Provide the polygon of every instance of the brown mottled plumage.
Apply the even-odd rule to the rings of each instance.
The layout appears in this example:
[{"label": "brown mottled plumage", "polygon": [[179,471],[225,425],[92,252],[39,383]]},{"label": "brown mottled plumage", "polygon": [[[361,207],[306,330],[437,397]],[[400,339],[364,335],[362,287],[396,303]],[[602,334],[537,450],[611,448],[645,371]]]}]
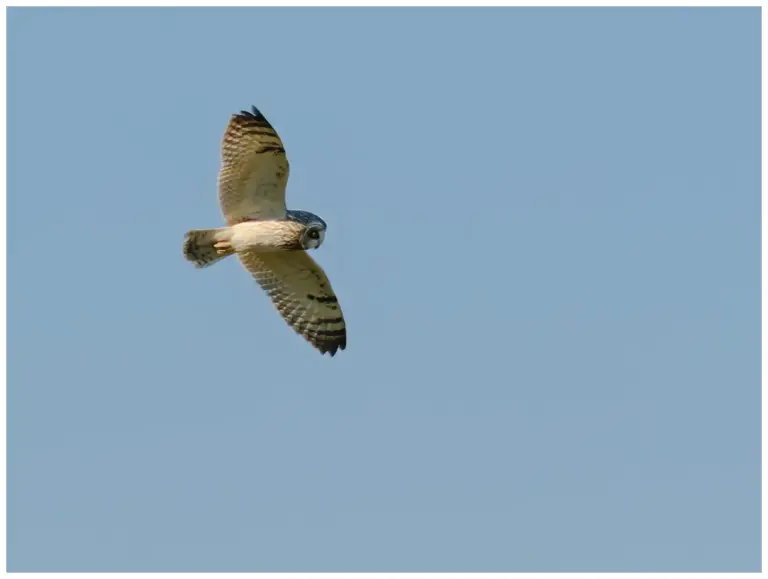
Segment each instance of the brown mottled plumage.
[{"label": "brown mottled plumage", "polygon": [[232,117],[224,134],[221,151],[222,163],[219,175],[219,203],[225,218],[230,225],[249,219],[284,219],[286,210],[285,192],[289,173],[289,165],[281,139],[263,115],[254,106],[253,113],[244,111]]},{"label": "brown mottled plumage", "polygon": [[206,267],[230,255],[237,254],[241,262],[266,292],[281,315],[292,328],[322,353],[333,355],[346,348],[346,327],[342,311],[329,280],[322,269],[304,250],[318,248],[324,239],[326,224],[320,217],[307,212],[286,210],[285,193],[289,172],[289,165],[281,139],[268,120],[254,106],[251,111],[242,111],[232,117],[225,132],[222,144],[222,164],[219,176],[219,204],[228,226],[216,229],[188,231],[183,248],[185,257],[199,267]]},{"label": "brown mottled plumage", "polygon": [[346,345],[346,331],[344,318],[328,279],[320,268],[305,251],[295,252],[263,252],[247,251],[239,254],[240,261],[267,293],[280,313],[289,325],[322,353],[330,352],[333,356],[338,349],[344,349]]}]

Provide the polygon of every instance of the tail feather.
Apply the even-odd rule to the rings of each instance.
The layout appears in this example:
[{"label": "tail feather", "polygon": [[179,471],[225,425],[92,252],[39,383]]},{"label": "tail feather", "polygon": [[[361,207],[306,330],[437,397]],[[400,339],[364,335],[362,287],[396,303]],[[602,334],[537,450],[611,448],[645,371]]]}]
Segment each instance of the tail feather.
[{"label": "tail feather", "polygon": [[195,267],[200,268],[206,267],[234,253],[231,249],[224,250],[218,249],[213,245],[218,242],[227,240],[225,234],[226,229],[212,229],[208,230],[192,230],[186,233],[183,249],[184,258],[194,263]]}]

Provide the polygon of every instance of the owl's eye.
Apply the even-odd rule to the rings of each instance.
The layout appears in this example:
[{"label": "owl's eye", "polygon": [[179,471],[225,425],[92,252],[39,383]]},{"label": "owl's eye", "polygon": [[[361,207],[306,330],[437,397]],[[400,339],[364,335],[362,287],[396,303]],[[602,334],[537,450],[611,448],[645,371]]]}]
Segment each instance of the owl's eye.
[{"label": "owl's eye", "polygon": [[313,239],[318,239],[319,237],[319,233],[317,230],[313,230],[309,233],[309,237]]}]

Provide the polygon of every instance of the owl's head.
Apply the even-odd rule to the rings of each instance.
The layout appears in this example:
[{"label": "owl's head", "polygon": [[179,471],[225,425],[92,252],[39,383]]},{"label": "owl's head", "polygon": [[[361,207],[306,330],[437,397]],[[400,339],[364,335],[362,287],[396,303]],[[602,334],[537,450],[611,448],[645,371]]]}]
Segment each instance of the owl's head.
[{"label": "owl's head", "polygon": [[292,221],[302,224],[304,228],[301,234],[300,241],[302,248],[306,250],[318,248],[323,243],[327,226],[324,220],[318,216],[308,212],[302,211],[289,210],[287,213],[287,218]]},{"label": "owl's head", "polygon": [[324,239],[326,227],[325,223],[313,222],[306,227],[301,237],[301,244],[304,249],[316,249],[321,245]]}]

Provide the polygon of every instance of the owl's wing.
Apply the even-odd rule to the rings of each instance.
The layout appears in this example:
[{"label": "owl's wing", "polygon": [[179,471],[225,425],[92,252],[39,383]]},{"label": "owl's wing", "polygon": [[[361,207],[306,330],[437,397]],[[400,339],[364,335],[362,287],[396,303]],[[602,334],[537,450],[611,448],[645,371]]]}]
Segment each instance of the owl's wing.
[{"label": "owl's wing", "polygon": [[252,112],[242,111],[231,118],[224,135],[222,145],[222,163],[219,175],[219,201],[221,209],[228,223],[232,224],[248,219],[279,219],[284,217],[286,212],[285,192],[289,173],[289,165],[282,142],[276,131],[256,107],[252,107]]},{"label": "owl's wing", "polygon": [[339,349],[344,350],[346,346],[346,328],[343,314],[329,280],[321,267],[304,251],[285,251],[267,252],[247,251],[238,254],[243,265],[259,283],[269,296],[281,315],[290,326],[323,354],[329,352],[332,357]]}]

